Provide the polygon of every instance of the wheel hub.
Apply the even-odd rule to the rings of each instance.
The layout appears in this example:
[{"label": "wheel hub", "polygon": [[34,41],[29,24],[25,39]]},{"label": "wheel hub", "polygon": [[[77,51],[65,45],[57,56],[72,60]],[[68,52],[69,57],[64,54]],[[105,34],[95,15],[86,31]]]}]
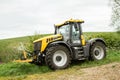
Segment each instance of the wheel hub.
[{"label": "wheel hub", "polygon": [[61,56],[57,56],[56,59],[56,61],[59,61],[57,62],[61,61],[62,57]]},{"label": "wheel hub", "polygon": [[53,61],[56,66],[64,66],[66,64],[67,60],[67,56],[65,52],[61,50],[59,50],[55,52],[53,56]]},{"label": "wheel hub", "polygon": [[103,58],[104,54],[104,51],[102,47],[98,46],[96,46],[94,50],[94,57],[99,60]]},{"label": "wheel hub", "polygon": [[99,51],[97,49],[95,52],[96,57],[97,56],[99,55]]}]

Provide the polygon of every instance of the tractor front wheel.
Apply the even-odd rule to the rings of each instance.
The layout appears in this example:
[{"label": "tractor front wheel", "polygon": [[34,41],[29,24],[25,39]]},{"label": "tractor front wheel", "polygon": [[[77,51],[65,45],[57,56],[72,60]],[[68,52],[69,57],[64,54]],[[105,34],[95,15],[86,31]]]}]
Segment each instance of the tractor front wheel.
[{"label": "tractor front wheel", "polygon": [[59,69],[65,69],[66,68],[70,65],[71,61],[70,52],[66,47],[59,45],[55,45],[57,46],[53,46],[51,47],[47,50],[45,59],[46,63],[50,68],[54,70]]}]

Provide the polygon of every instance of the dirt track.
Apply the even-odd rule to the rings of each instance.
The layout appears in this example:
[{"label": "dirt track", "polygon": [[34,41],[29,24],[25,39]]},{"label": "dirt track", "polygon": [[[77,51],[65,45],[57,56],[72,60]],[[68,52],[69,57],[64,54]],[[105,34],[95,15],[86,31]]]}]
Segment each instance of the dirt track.
[{"label": "dirt track", "polygon": [[61,77],[61,79],[59,77],[59,80],[116,80],[120,80],[120,63],[111,63],[113,64],[109,64],[97,67],[87,68],[80,70],[84,73],[81,75],[73,75],[75,74],[65,77],[67,76]]},{"label": "dirt track", "polygon": [[37,75],[31,75],[27,76],[25,80],[27,79],[28,80],[120,80],[120,63],[113,63],[105,65],[95,67],[80,69],[82,68],[78,68],[71,70],[71,69],[59,71],[47,73],[41,75],[35,74]]}]

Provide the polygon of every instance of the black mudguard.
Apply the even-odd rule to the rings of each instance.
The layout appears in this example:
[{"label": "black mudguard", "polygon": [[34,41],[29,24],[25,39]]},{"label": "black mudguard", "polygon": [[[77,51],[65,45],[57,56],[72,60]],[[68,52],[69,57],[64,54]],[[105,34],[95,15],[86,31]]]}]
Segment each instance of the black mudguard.
[{"label": "black mudguard", "polygon": [[88,40],[88,44],[89,42],[91,46],[94,42],[98,41],[101,42],[105,44],[105,46],[107,46],[104,39],[100,38],[95,38]]},{"label": "black mudguard", "polygon": [[47,48],[48,47],[52,45],[59,44],[67,47],[70,52],[71,57],[73,57],[73,55],[74,55],[72,50],[69,44],[68,44],[63,41],[55,41],[57,42],[53,42],[49,44],[48,44]]},{"label": "black mudguard", "polygon": [[84,55],[86,58],[90,56],[90,48],[94,43],[98,41],[104,43],[106,47],[106,44],[104,40],[105,39],[99,38],[94,38],[92,39],[91,39],[87,41],[85,46],[83,46],[84,50]]}]

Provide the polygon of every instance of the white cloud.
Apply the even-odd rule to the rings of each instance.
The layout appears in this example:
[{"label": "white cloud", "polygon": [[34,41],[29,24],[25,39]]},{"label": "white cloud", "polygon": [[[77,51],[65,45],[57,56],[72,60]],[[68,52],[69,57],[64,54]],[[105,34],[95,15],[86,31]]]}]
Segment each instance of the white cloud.
[{"label": "white cloud", "polygon": [[[35,31],[37,31],[41,33],[49,33],[54,31],[54,29],[53,24],[58,23],[70,18],[77,18],[84,19],[85,21],[84,25],[87,27],[83,28],[86,31],[111,31],[114,29],[108,28],[111,14],[111,8],[109,7],[108,6],[109,1],[107,0],[68,0],[29,0],[0,0],[0,34],[0,38],[14,37],[18,36],[29,35],[34,34]],[[5,36],[2,36],[3,35]]]}]

